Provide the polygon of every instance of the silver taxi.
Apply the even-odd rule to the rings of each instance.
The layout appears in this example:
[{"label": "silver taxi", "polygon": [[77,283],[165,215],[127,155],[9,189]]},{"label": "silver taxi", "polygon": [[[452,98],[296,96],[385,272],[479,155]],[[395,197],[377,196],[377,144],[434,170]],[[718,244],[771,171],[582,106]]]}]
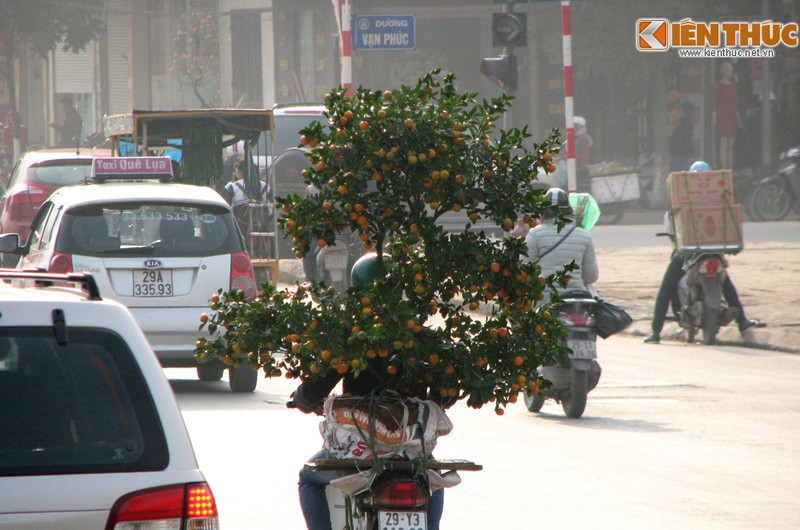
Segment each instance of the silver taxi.
[{"label": "silver taxi", "polygon": [[[217,361],[198,364],[193,355],[202,313],[208,310],[209,300],[219,290],[243,290],[250,299],[256,296],[257,288],[250,259],[241,234],[229,206],[217,192],[207,187],[174,183],[171,179],[171,162],[165,157],[95,158],[92,181],[62,188],[45,201],[32,223],[30,238],[22,243],[15,234],[0,234],[0,251],[21,254],[18,269],[35,269],[53,272],[83,272],[93,274],[103,295],[123,303],[129,308],[150,342],[162,365],[166,367],[196,367],[201,380],[219,380],[227,367]],[[229,371],[230,388],[238,393],[254,391],[258,375],[246,365]]]}]

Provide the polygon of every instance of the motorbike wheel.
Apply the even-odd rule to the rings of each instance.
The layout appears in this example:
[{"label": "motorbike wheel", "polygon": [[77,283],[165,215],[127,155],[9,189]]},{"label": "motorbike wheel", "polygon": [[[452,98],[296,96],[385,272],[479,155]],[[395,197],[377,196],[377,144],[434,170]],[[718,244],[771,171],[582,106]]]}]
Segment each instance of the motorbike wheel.
[{"label": "motorbike wheel", "polygon": [[532,394],[526,389],[524,393],[524,401],[527,408],[530,412],[538,413],[542,408],[545,402],[545,398],[540,394],[542,393]]},{"label": "motorbike wheel", "polygon": [[702,328],[703,342],[706,345],[711,345],[715,344],[717,335],[719,328],[719,313],[715,310],[706,308],[703,318],[703,324]]},{"label": "motorbike wheel", "polygon": [[757,188],[752,188],[745,197],[742,203],[743,208],[747,219],[758,222],[765,221],[758,213],[755,208],[754,203],[754,199]]},{"label": "motorbike wheel", "polygon": [[791,209],[792,205],[790,196],[785,188],[776,184],[767,184],[765,185],[756,187],[753,192],[752,201],[752,210],[755,216],[760,219],[766,221],[778,221],[786,217]]},{"label": "motorbike wheel", "polygon": [[695,323],[694,317],[692,313],[692,309],[684,309],[684,314],[680,314],[679,321],[681,325],[686,331],[688,344],[693,344],[694,342],[697,330]]},{"label": "motorbike wheel", "polygon": [[224,374],[225,366],[218,362],[214,361],[210,361],[203,363],[197,365],[197,374],[200,381],[219,381]]},{"label": "motorbike wheel", "polygon": [[696,328],[693,323],[689,323],[686,328],[687,336],[687,343],[689,344],[694,344],[697,329]]},{"label": "motorbike wheel", "polygon": [[258,376],[258,372],[253,370],[248,362],[237,368],[233,367],[229,368],[229,385],[232,392],[241,393],[253,392],[257,386]]},{"label": "motorbike wheel", "polygon": [[582,416],[586,406],[588,394],[588,372],[584,370],[572,370],[571,375],[571,387],[568,397],[564,398],[561,403],[566,416],[570,418],[578,418]]}]

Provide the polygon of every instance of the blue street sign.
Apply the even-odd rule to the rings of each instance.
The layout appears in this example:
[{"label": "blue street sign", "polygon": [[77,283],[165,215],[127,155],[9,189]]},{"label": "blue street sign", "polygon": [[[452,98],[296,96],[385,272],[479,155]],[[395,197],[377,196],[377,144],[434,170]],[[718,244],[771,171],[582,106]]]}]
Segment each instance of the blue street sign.
[{"label": "blue street sign", "polygon": [[415,50],[415,14],[408,15],[359,15],[355,17],[353,37],[353,47],[357,50]]}]

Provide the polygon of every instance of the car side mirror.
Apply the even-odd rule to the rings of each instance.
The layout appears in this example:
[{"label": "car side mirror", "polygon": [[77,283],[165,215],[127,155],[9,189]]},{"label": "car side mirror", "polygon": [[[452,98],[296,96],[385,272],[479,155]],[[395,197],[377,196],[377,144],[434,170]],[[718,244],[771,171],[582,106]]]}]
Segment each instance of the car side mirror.
[{"label": "car side mirror", "polygon": [[6,234],[0,234],[0,253],[23,254],[25,249],[19,245],[20,241],[19,234],[13,233],[8,233]]}]

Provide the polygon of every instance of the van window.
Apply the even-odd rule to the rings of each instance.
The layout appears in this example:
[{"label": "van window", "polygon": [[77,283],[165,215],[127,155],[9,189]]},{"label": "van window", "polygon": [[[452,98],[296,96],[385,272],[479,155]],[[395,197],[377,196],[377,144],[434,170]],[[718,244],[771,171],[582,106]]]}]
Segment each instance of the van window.
[{"label": "van window", "polygon": [[169,458],[164,434],[148,388],[130,349],[119,336],[106,330],[69,328],[67,345],[57,343],[52,327],[7,328],[0,328],[0,476],[19,475],[154,471],[166,468]]}]

